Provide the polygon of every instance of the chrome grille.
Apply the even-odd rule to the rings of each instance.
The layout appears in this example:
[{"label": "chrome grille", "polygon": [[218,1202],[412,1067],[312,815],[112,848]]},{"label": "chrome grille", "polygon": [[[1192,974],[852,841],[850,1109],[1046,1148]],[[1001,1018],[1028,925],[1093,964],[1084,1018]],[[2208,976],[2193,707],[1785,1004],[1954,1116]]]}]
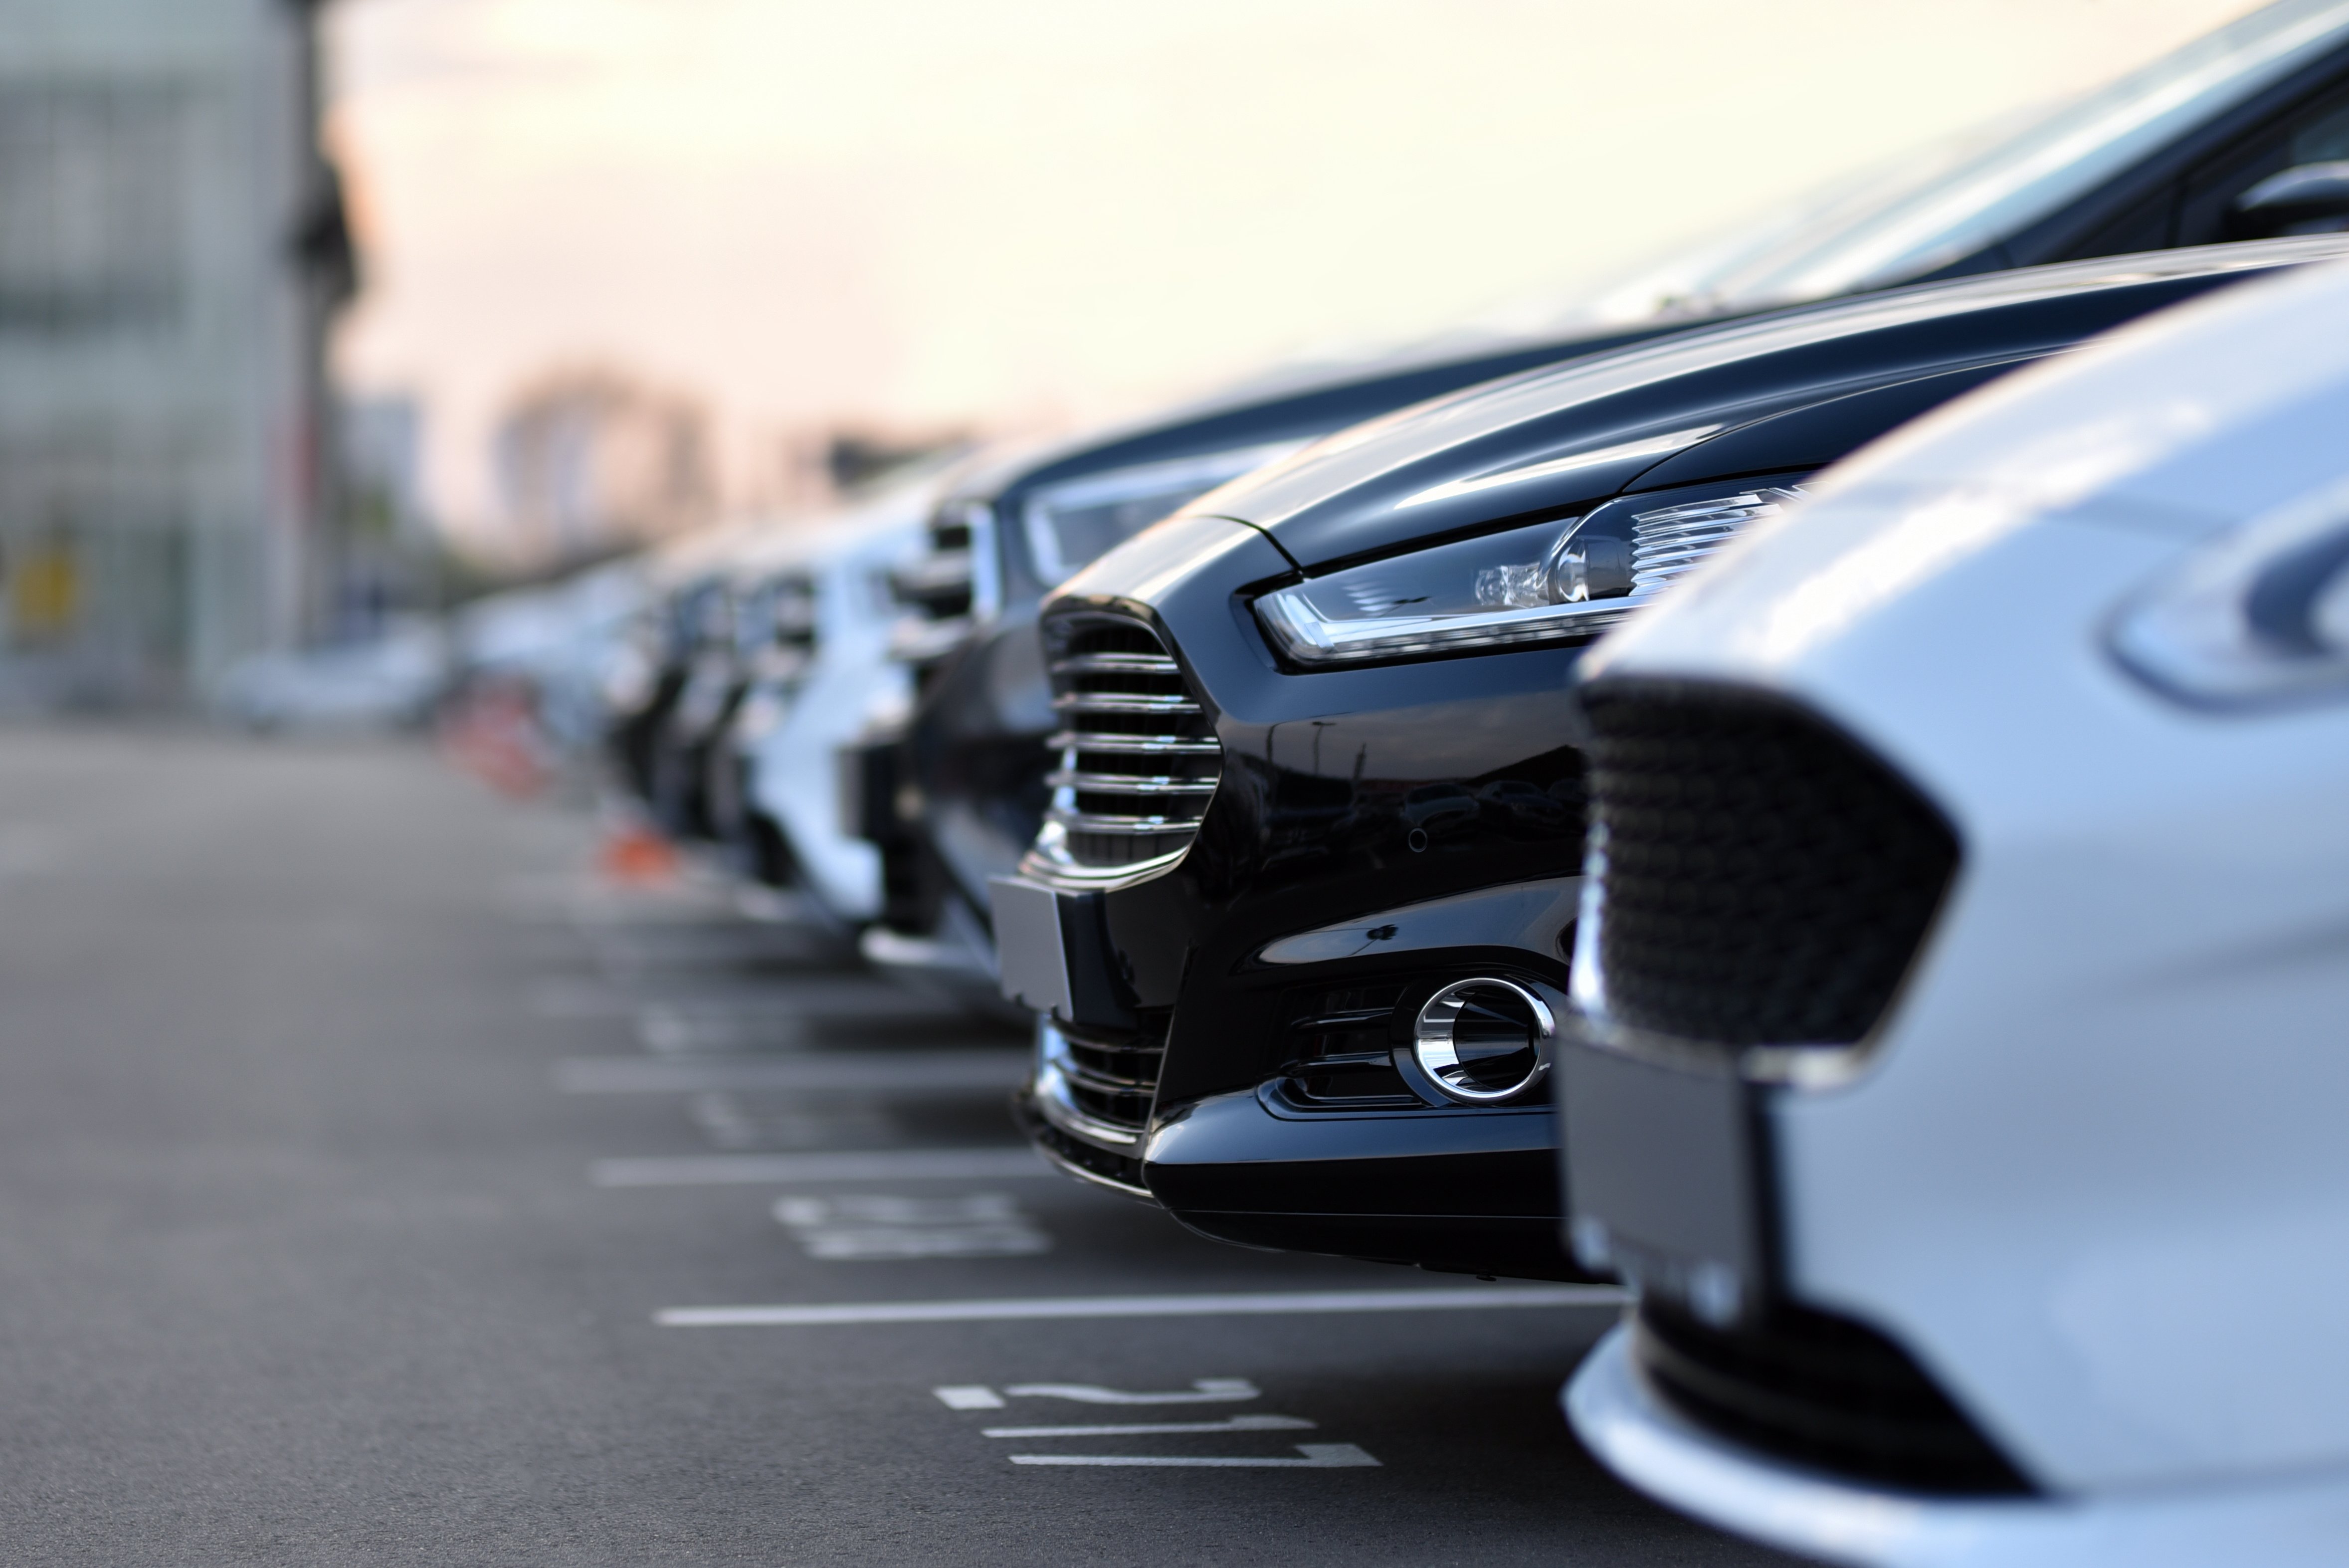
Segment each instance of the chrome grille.
[{"label": "chrome grille", "polygon": [[1633,596],[1655,593],[1703,562],[1758,520],[1777,514],[1805,493],[1801,489],[1771,487],[1633,514],[1632,592]]},{"label": "chrome grille", "polygon": [[1077,1175],[1144,1197],[1140,1158],[1164,1053],[1164,1037],[1103,1033],[1047,1018],[1039,1020],[1036,1073],[1023,1101],[1031,1135],[1050,1156]]},{"label": "chrome grille", "polygon": [[1053,707],[1062,727],[1047,743],[1060,755],[1060,767],[1048,777],[1053,793],[1038,850],[1056,868],[1126,872],[1178,857],[1191,843],[1220,776],[1220,748],[1202,707],[1190,693],[1176,664],[1149,627],[1133,622],[1087,618],[1051,627]]}]

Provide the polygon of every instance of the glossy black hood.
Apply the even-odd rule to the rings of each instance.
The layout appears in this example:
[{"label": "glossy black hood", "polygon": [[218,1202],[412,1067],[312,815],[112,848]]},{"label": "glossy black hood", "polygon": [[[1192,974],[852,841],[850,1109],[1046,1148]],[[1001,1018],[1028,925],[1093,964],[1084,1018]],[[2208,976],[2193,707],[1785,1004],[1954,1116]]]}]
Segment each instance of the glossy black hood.
[{"label": "glossy black hood", "polygon": [[[989,507],[1001,518],[1015,518],[1030,495],[1044,488],[1119,470],[1246,449],[1316,439],[1381,414],[1505,377],[1616,350],[1653,337],[1690,329],[1688,322],[1659,321],[1630,326],[1542,336],[1447,336],[1382,356],[1303,365],[1252,379],[1210,397],[1116,426],[1005,454],[968,471],[938,505],[940,517],[955,516],[975,502]],[[1003,607],[1032,603],[1053,585],[1030,559],[1019,528],[999,529]]]},{"label": "glossy black hood", "polygon": [[[1310,573],[1444,538],[1570,514],[1613,495],[1826,465],[1869,437],[2013,364],[2060,350],[2164,305],[2279,267],[2349,255],[2349,238],[2326,236],[2125,256],[1912,287],[1703,328],[1492,382],[1370,420],[1198,499],[1177,516],[1217,516],[1263,530],[1296,566]],[[1087,593],[1091,571],[1065,585],[1071,595]],[[1115,552],[1100,565],[1114,574]]]}]

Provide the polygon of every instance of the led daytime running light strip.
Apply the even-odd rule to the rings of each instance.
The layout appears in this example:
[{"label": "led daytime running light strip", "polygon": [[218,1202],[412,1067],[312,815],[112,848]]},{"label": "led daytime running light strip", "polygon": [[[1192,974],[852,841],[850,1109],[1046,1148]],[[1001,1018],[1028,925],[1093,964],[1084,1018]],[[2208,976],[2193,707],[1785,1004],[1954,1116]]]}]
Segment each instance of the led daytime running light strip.
[{"label": "led daytime running light strip", "polygon": [[1638,603],[1614,600],[1518,608],[1446,617],[1382,617],[1340,621],[1325,620],[1302,595],[1278,593],[1257,602],[1267,624],[1290,656],[1305,664],[1327,664],[1596,636],[1637,613]]}]

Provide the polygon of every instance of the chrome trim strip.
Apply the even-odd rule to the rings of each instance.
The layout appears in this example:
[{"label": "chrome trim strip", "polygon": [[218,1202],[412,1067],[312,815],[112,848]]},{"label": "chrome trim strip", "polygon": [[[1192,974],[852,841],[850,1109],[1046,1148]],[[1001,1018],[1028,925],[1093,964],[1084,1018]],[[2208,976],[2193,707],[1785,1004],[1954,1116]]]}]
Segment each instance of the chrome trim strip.
[{"label": "chrome trim strip", "polygon": [[1099,815],[1056,808],[1048,810],[1048,819],[1071,830],[1109,835],[1146,836],[1174,831],[1195,831],[1201,819],[1160,817]]},{"label": "chrome trim strip", "polygon": [[1051,674],[1097,674],[1111,673],[1174,676],[1180,674],[1175,659],[1168,655],[1125,653],[1096,653],[1068,656],[1053,662],[1049,668]]},{"label": "chrome trim strip", "polygon": [[1061,1131],[1112,1153],[1132,1154],[1142,1143],[1142,1129],[1126,1130],[1094,1119],[1077,1108],[1066,1097],[1067,1079],[1059,1063],[1048,1060],[1040,1063],[1030,1094],[1039,1113]]},{"label": "chrome trim strip", "polygon": [[1052,706],[1057,711],[1088,713],[1198,714],[1203,709],[1187,696],[1117,693],[1069,693],[1054,696]]},{"label": "chrome trim strip", "polygon": [[1049,749],[1086,751],[1107,754],[1164,756],[1221,756],[1220,742],[1172,736],[1136,736],[1068,730],[1050,735],[1045,743]]},{"label": "chrome trim strip", "polygon": [[1056,788],[1065,787],[1093,793],[1119,793],[1141,796],[1158,795],[1188,796],[1212,795],[1219,783],[1215,779],[1185,779],[1162,775],[1133,775],[1061,769],[1048,776],[1047,782]]}]

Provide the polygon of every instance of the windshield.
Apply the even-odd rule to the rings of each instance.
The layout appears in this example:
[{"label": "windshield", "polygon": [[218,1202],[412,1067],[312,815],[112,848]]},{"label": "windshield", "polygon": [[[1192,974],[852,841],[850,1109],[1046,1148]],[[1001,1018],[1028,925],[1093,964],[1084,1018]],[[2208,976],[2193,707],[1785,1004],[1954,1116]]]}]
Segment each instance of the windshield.
[{"label": "windshield", "polygon": [[1587,314],[1607,322],[1803,301],[1897,284],[1999,242],[2339,44],[2349,30],[2349,0],[2281,0],[2005,136],[1982,135],[1940,148],[1888,173],[1847,182],[1761,226],[1744,224],[1734,237],[1650,269],[1592,301]]}]

